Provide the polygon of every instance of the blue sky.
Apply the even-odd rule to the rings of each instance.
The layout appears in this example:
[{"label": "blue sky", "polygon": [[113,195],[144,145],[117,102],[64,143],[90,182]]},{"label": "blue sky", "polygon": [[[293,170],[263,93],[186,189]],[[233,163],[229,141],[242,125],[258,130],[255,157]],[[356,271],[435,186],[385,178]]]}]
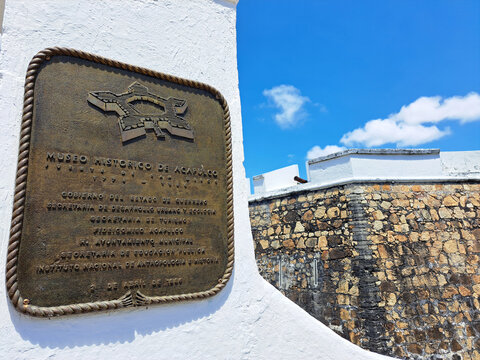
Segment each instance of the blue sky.
[{"label": "blue sky", "polygon": [[237,9],[237,28],[239,79],[244,132],[245,166],[248,177],[293,164],[299,164],[301,175],[305,176],[304,164],[308,156],[314,157],[343,148],[439,148],[443,151],[480,150],[480,1],[476,0],[361,0],[240,0]]}]

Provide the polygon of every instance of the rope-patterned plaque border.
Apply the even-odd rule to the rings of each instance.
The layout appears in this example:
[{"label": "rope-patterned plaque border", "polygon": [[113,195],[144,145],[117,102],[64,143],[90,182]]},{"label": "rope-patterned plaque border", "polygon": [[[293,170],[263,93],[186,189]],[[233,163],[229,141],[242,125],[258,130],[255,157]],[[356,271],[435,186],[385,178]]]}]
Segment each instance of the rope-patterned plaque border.
[{"label": "rope-patterned plaque border", "polygon": [[[227,102],[220,92],[211,86],[197,81],[189,80],[109,59],[100,56],[69,48],[54,47],[45,49],[36,54],[28,66],[25,85],[23,113],[20,136],[19,152],[16,177],[14,200],[6,267],[6,286],[9,297],[17,310],[34,316],[47,317],[112,309],[126,307],[206,298],[214,295],[224,288],[232,273],[234,260],[234,228],[233,203],[232,150],[230,114]],[[40,307],[29,303],[28,299],[24,299],[18,290],[17,273],[17,266],[23,221],[27,179],[31,127],[33,115],[34,87],[37,74],[42,64],[53,57],[60,55],[78,58],[133,72],[186,86],[208,91],[220,102],[224,112],[227,175],[226,179],[227,191],[227,266],[225,272],[214,287],[207,291],[168,296],[159,296],[149,297],[137,291],[130,291],[120,298],[115,300],[85,303],[48,307]]]}]

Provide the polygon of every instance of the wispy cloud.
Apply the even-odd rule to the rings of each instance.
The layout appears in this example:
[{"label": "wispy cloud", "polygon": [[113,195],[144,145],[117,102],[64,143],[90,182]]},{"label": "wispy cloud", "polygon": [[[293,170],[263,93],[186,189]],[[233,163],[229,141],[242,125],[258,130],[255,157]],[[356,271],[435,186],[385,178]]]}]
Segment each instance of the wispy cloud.
[{"label": "wispy cloud", "polygon": [[280,85],[269,89],[265,89],[262,94],[274,103],[272,104],[280,111],[275,114],[274,118],[277,124],[282,128],[286,129],[295,126],[306,114],[304,107],[305,104],[311,100],[308,97],[302,96],[300,90],[291,85]]},{"label": "wispy cloud", "polygon": [[312,147],[307,153],[307,159],[309,160],[328,155],[332,153],[333,153],[345,150],[347,148],[334,145],[328,145],[323,148],[323,149],[319,146],[315,145],[317,146]]},{"label": "wispy cloud", "polygon": [[398,146],[416,146],[437,140],[451,133],[448,127],[441,129],[435,124],[448,120],[454,120],[464,123],[480,120],[480,97],[478,93],[473,92],[463,97],[457,96],[443,99],[439,96],[431,97],[421,97],[409,104],[402,107],[398,113],[391,114],[388,118],[368,121],[365,125],[343,135],[340,142],[347,146],[381,146],[388,143],[392,143]]},{"label": "wispy cloud", "polygon": [[346,134],[341,138],[340,142],[345,145],[350,146],[364,146],[368,147],[381,146],[388,143],[393,143],[399,146],[415,146],[437,140],[451,133],[449,128],[441,130],[436,126],[412,125],[401,122],[397,122],[391,119],[378,119],[367,122],[363,128],[359,128]]}]

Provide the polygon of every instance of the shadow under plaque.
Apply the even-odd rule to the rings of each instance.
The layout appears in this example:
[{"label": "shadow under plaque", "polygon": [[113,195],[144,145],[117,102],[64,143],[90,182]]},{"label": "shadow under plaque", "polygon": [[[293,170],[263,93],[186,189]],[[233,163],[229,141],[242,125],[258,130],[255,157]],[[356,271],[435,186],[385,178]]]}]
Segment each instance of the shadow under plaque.
[{"label": "shadow under plaque", "polygon": [[77,346],[85,346],[120,343],[131,343],[139,336],[145,336],[176,328],[194,321],[208,317],[222,308],[229,297],[232,290],[234,279],[232,279],[218,295],[202,301],[184,302],[159,306],[153,308],[139,307],[130,310],[124,309],[99,313],[88,313],[83,316],[65,317],[53,317],[47,321],[43,318],[34,318],[21,314],[14,310],[13,306],[9,307],[11,320],[16,330],[21,337],[32,344],[36,344],[43,348],[60,349],[69,348]]}]

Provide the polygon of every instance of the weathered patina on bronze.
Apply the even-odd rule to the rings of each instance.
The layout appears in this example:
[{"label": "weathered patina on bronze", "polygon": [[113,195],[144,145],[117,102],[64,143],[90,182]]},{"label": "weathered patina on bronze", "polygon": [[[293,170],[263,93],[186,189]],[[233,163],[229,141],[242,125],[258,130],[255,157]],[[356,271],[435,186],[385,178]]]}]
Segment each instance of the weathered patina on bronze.
[{"label": "weathered patina on bronze", "polygon": [[227,104],[219,92],[209,86],[121,63],[71,49],[51,48],[39,53],[31,62],[27,76],[16,192],[7,264],[7,290],[17,309],[35,316],[49,316],[206,297],[213,295],[226,285],[233,268],[233,221],[230,122]]}]

